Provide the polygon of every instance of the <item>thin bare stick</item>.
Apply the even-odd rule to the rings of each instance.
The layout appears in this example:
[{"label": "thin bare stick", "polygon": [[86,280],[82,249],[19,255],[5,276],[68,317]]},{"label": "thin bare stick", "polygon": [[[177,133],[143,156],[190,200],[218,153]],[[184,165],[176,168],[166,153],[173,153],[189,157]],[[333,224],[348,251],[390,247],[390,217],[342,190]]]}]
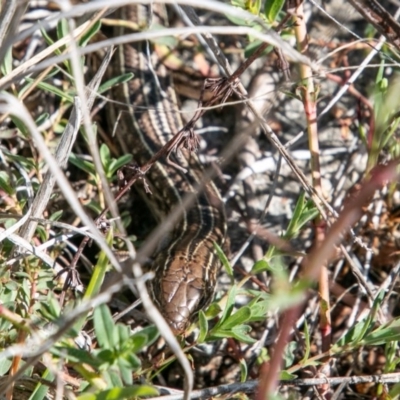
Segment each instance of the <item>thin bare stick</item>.
[{"label": "thin bare stick", "polygon": [[[367,383],[378,383],[387,384],[400,382],[400,373],[386,373],[388,374],[377,375],[355,376],[310,378],[280,381],[279,385],[284,387],[287,386],[293,387],[316,386],[324,384],[328,384],[331,386],[337,386],[342,384],[351,385]],[[223,395],[233,395],[236,393],[241,393],[250,394],[256,391],[258,384],[258,380],[240,383],[236,383],[217,386],[193,391],[191,397],[192,400],[210,398]],[[149,400],[183,400],[183,393],[179,391],[174,390],[176,393],[158,397],[149,398]],[[172,391],[173,390],[162,388],[159,389]]]}]

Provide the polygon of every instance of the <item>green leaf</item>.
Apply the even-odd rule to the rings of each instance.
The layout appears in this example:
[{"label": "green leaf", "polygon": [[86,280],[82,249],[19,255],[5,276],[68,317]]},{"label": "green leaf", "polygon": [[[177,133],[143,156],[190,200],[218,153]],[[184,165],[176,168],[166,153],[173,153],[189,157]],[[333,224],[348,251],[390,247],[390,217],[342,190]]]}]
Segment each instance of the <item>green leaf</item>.
[{"label": "green leaf", "polygon": [[292,291],[286,290],[277,290],[271,297],[269,306],[270,310],[275,310],[279,309],[283,310],[288,308],[299,304],[304,301],[305,295],[305,291],[301,291],[293,290]]},{"label": "green leaf", "polygon": [[[10,279],[10,272],[3,269],[1,269],[3,278],[5,281],[0,287],[0,291],[2,303],[5,307],[13,311],[17,308],[17,304],[16,299],[19,294],[18,292],[21,284],[14,281],[7,281],[5,280]],[[0,322],[3,320],[0,318]],[[3,321],[7,321],[4,318]]]},{"label": "green leaf", "polygon": [[108,171],[108,167],[110,163],[111,158],[111,154],[109,149],[107,145],[106,144],[102,144],[100,147],[100,156],[102,163],[103,166],[106,171]]},{"label": "green leaf", "polygon": [[3,218],[4,228],[6,228],[7,229],[12,227],[12,226],[16,224],[17,220],[14,218],[9,218],[5,220]]},{"label": "green leaf", "polygon": [[[73,96],[58,88],[53,85],[46,82],[38,82],[37,87],[62,99],[72,104],[73,102]],[[32,82],[33,84],[33,80],[30,78],[25,78],[28,82]]]},{"label": "green leaf", "polygon": [[158,31],[162,30],[167,33],[166,34],[155,39],[151,40],[152,43],[160,45],[163,45],[171,49],[172,48],[176,48],[178,44],[178,41],[176,37],[168,35],[168,30],[165,29],[165,27],[159,24],[155,23],[154,22],[148,30],[149,32],[154,31]]},{"label": "green leaf", "polygon": [[375,319],[377,313],[383,301],[385,296],[385,293],[382,289],[377,295],[375,299],[371,309],[365,321],[363,328],[360,333],[358,338],[356,340],[357,343],[361,341],[367,333],[368,332],[373,328],[373,323]]},{"label": "green leaf", "polygon": [[266,0],[265,5],[264,11],[265,15],[269,22],[274,22],[281,11],[283,7],[285,0]]},{"label": "green leaf", "polygon": [[40,241],[44,243],[45,242],[48,240],[48,232],[45,228],[44,226],[38,225],[36,228],[36,233],[39,235]]},{"label": "green leaf", "polygon": [[120,358],[120,360],[123,360],[130,370],[136,370],[140,368],[141,367],[141,363],[140,359],[134,354],[132,353],[130,354],[125,354],[125,356]]},{"label": "green leaf", "polygon": [[[42,36],[48,45],[50,46],[55,43],[54,42],[52,38],[49,35],[45,29],[40,29],[41,33]],[[58,49],[56,49],[54,50],[57,55],[61,54],[61,51]]]},{"label": "green leaf", "polygon": [[139,397],[156,396],[159,394],[157,390],[151,386],[145,385],[134,385],[126,387],[114,387],[114,388],[96,393],[86,393],[79,396],[76,400],[120,400],[127,399],[135,397]]},{"label": "green leaf", "polygon": [[102,370],[107,369],[115,363],[115,359],[116,359],[114,352],[110,349],[106,348],[108,349],[103,349],[96,352],[95,353],[97,360],[99,360]]},{"label": "green leaf", "polygon": [[360,321],[348,331],[339,339],[335,345],[339,348],[344,346],[349,345],[356,341],[356,339],[360,337],[360,334],[364,329],[365,322],[367,318],[366,317]]},{"label": "green leaf", "polygon": [[79,364],[87,364],[93,367],[100,367],[102,361],[100,357],[96,357],[84,350],[66,346],[56,346],[51,349],[51,353],[55,356],[68,359],[69,362]]},{"label": "green leaf", "polygon": [[213,302],[208,308],[205,313],[206,317],[209,319],[211,319],[215,317],[219,314],[220,314],[222,310],[220,306],[217,302]]},{"label": "green leaf", "polygon": [[65,210],[60,210],[55,212],[50,216],[49,220],[52,221],[58,221],[61,217],[64,211]]},{"label": "green leaf", "polygon": [[35,120],[35,124],[38,126],[42,125],[47,119],[48,121],[49,115],[48,113],[44,113],[42,114]]},{"label": "green leaf", "polygon": [[310,353],[311,346],[310,339],[310,334],[307,322],[305,319],[304,324],[304,333],[305,349],[305,353],[303,358],[300,363],[302,364],[306,362],[308,360]]},{"label": "green leaf", "polygon": [[305,192],[301,192],[299,197],[296,203],[295,209],[294,209],[292,218],[291,219],[287,228],[287,233],[293,232],[297,222],[299,220],[304,209],[305,203]]},{"label": "green leaf", "polygon": [[41,306],[48,314],[49,320],[53,320],[60,317],[61,313],[61,308],[60,304],[56,298],[54,297],[53,292],[50,291],[48,296],[47,297],[45,302],[42,302]]},{"label": "green leaf", "polygon": [[2,377],[6,375],[6,374],[9,370],[12,364],[12,360],[6,358],[2,358],[0,361],[0,376]]},{"label": "green leaf", "polygon": [[290,373],[288,371],[282,370],[280,374],[280,380],[282,380],[286,381],[293,380],[298,378],[298,376]]},{"label": "green leaf", "polygon": [[[263,42],[259,40],[256,40],[252,41],[245,47],[244,54],[245,57],[248,58],[252,56],[264,42]],[[268,54],[273,50],[273,46],[268,46],[260,55],[260,57],[264,56]]]},{"label": "green leaf", "polygon": [[203,311],[201,309],[199,312],[199,322],[200,332],[197,341],[198,343],[202,343],[204,342],[208,332],[208,322],[206,317]]},{"label": "green leaf", "polygon": [[319,214],[319,212],[317,208],[313,205],[313,208],[308,210],[306,210],[304,211],[299,219],[297,226],[297,230],[295,233],[297,234],[300,229],[301,228],[307,223],[312,220],[316,218]]},{"label": "green leaf", "polygon": [[233,270],[231,265],[223,250],[221,248],[216,242],[213,242],[214,248],[216,251],[219,258],[223,265],[228,276],[232,278],[233,276]]},{"label": "green leaf", "polygon": [[380,327],[374,331],[366,335],[363,339],[361,343],[364,345],[380,345],[385,344],[391,341],[396,341],[400,340],[400,318],[390,322],[389,324]]},{"label": "green leaf", "polygon": [[122,387],[123,385],[119,370],[118,370],[114,368],[110,368],[112,369],[109,369],[103,374],[108,376],[107,382],[108,381],[109,383],[109,388],[118,387]]},{"label": "green leaf", "polygon": [[[253,25],[253,21],[249,19],[247,20],[243,18],[234,16],[228,14],[226,17],[228,20],[236,25],[241,26],[251,26]],[[261,44],[261,41],[260,42]]]},{"label": "green leaf", "polygon": [[91,200],[87,205],[86,203],[86,207],[94,212],[94,213],[99,214],[101,213],[103,209],[97,201]]},{"label": "green leaf", "polygon": [[249,321],[253,322],[265,320],[267,312],[270,310],[270,304],[269,300],[258,300],[257,298],[257,301],[253,303],[254,302],[249,302],[248,306],[251,310],[251,317]]},{"label": "green leaf", "polygon": [[[138,332],[130,337],[126,338],[122,344],[121,342],[121,351],[129,353],[136,353],[143,349],[147,344],[147,335],[140,332]],[[117,325],[120,327],[127,327],[124,325]]]},{"label": "green leaf", "polygon": [[236,326],[229,330],[223,329],[217,329],[213,328],[209,333],[207,341],[212,341],[224,338],[234,338],[241,342],[248,344],[253,344],[257,341],[253,339],[247,334],[251,331],[251,327],[247,325],[240,325]]},{"label": "green leaf", "polygon": [[[127,341],[129,341],[131,337],[131,332],[130,328],[126,325],[122,324],[117,324],[116,326],[118,330],[118,333],[119,341],[117,345],[121,347],[121,350],[126,345]],[[144,335],[139,334],[138,336],[139,338],[139,343]]]},{"label": "green leaf", "polygon": [[254,264],[252,268],[251,273],[255,275],[268,270],[269,269],[269,265],[267,261],[263,259],[261,259]]},{"label": "green leaf", "polygon": [[285,349],[283,357],[284,361],[284,367],[287,368],[288,368],[293,365],[293,364],[295,357],[295,351],[297,348],[297,343],[293,341],[288,343]]},{"label": "green leaf", "polygon": [[[379,66],[375,80],[375,84],[377,85],[381,85],[380,84],[384,78],[385,65],[385,61],[383,60],[381,60],[380,66]],[[382,87],[379,88],[382,89]]]},{"label": "green leaf", "polygon": [[248,370],[246,360],[243,358],[241,358],[240,361],[240,371],[241,373],[240,382],[242,382],[242,383],[247,381]]},{"label": "green leaf", "polygon": [[101,27],[101,23],[100,21],[96,21],[82,36],[79,41],[79,46],[81,47],[85,47],[90,40],[98,33]]},{"label": "green leaf", "polygon": [[297,236],[298,233],[303,226],[311,220],[318,216],[319,212],[311,200],[305,202],[305,194],[306,193],[302,192],[296,204],[294,212],[285,234],[284,237],[286,239],[292,239]]},{"label": "green leaf", "polygon": [[4,171],[0,171],[0,188],[4,190],[7,194],[11,196],[15,193],[15,189],[9,184],[9,174],[8,174]]},{"label": "green leaf", "polygon": [[68,122],[66,119],[61,119],[53,125],[54,129],[54,132],[57,134],[62,135],[64,132]]},{"label": "green leaf", "polygon": [[261,0],[246,0],[246,1],[245,5],[247,10],[251,12],[253,14],[258,16],[261,8]]},{"label": "green leaf", "polygon": [[134,76],[134,74],[130,72],[131,73],[126,73],[112,78],[101,84],[98,90],[98,92],[102,94],[103,93],[109,90],[113,87],[126,82],[130,81]]},{"label": "green leaf", "polygon": [[[49,388],[50,387],[46,385],[41,383],[38,383],[36,387],[32,393],[29,399],[30,400],[41,400],[45,398]],[[42,375],[41,378],[43,381],[47,381],[52,382],[55,377],[47,368]]]},{"label": "green leaf", "polygon": [[[132,369],[131,365],[128,361],[128,360],[121,358],[119,358],[117,363],[118,365],[119,372],[124,383],[124,384],[129,385],[133,385]],[[139,366],[137,367],[140,367],[140,363],[139,361]]]},{"label": "green leaf", "polygon": [[[105,276],[108,269],[110,265],[109,259],[105,252],[101,251],[96,264],[93,270],[91,278],[84,295],[84,299],[89,299],[93,297],[98,294],[104,281]],[[111,246],[113,241],[113,230],[114,229],[110,228],[107,234],[106,239],[107,243]],[[118,333],[116,330],[116,334]]]},{"label": "green leaf", "polygon": [[4,127],[0,132],[0,140],[10,140],[14,139],[15,134],[13,129]]},{"label": "green leaf", "polygon": [[115,174],[119,169],[125,165],[129,164],[132,160],[133,158],[132,154],[127,154],[119,158],[111,160],[110,164],[109,165],[107,173],[107,178],[112,179]]},{"label": "green leaf", "polygon": [[13,115],[10,116],[10,117],[13,122],[16,126],[17,128],[24,138],[28,138],[29,134],[29,132],[25,126],[25,124],[18,118]]},{"label": "green leaf", "polygon": [[400,395],[400,383],[396,383],[390,390],[388,399],[398,399]]},{"label": "green leaf", "polygon": [[360,321],[354,326],[343,336],[338,340],[335,346],[341,347],[347,345],[355,345],[359,343],[364,338],[366,334],[373,326],[373,321],[376,314],[377,310],[383,299],[384,292],[382,290],[376,297],[373,304],[372,308],[368,316],[364,318]]},{"label": "green leaf", "polygon": [[0,70],[3,76],[6,76],[12,72],[12,47],[9,47],[7,51],[5,52],[3,62],[1,63]]},{"label": "green leaf", "polygon": [[[400,103],[398,94],[400,89],[400,77],[398,74],[391,77],[389,84],[387,84],[386,78],[383,78],[380,69],[379,76],[379,84],[375,84],[374,103],[374,114],[375,120],[372,143],[368,143],[369,150],[366,175],[378,164],[382,151],[387,143],[392,139],[394,131],[393,127],[398,123],[397,111]],[[384,68],[384,62],[383,60],[380,67]]]},{"label": "green leaf", "polygon": [[67,20],[63,18],[63,19],[60,20],[57,25],[57,37],[59,40],[63,38],[68,35],[69,30],[68,28],[68,24]]},{"label": "green leaf", "polygon": [[121,357],[123,356],[124,350],[123,346],[127,343],[124,342],[129,338],[130,334],[129,329],[130,328],[125,325],[121,324],[114,324],[114,328],[113,332],[112,341],[113,350],[114,350],[116,354],[116,358]]},{"label": "green leaf", "polygon": [[246,325],[242,325],[238,326],[235,326],[231,331],[232,337],[238,340],[243,343],[252,344],[256,343],[256,340],[252,339],[248,334],[251,330],[251,327]]},{"label": "green leaf", "polygon": [[[156,341],[160,334],[158,330],[154,325],[151,325],[144,328],[140,331],[134,334],[133,337],[136,335],[146,335],[147,339],[145,345],[145,346],[149,346],[153,344]],[[138,352],[140,350],[139,348]]]},{"label": "green leaf", "polygon": [[226,305],[224,309],[221,317],[214,329],[220,327],[231,314],[232,313],[235,302],[237,287],[236,285],[233,285],[231,289],[230,289],[228,293]]},{"label": "green leaf", "polygon": [[108,307],[104,304],[95,308],[93,316],[94,320],[94,326],[97,340],[99,344],[102,348],[109,349],[114,346],[114,322],[111,314]]},{"label": "green leaf", "polygon": [[71,153],[69,157],[69,162],[70,162],[77,167],[91,175],[95,180],[96,178],[96,171],[93,163],[83,160],[73,153]]},{"label": "green leaf", "polygon": [[245,306],[243,307],[242,307],[236,312],[224,321],[224,322],[221,327],[225,330],[228,330],[234,327],[242,324],[246,322],[250,319],[251,315],[251,310],[249,307]]}]

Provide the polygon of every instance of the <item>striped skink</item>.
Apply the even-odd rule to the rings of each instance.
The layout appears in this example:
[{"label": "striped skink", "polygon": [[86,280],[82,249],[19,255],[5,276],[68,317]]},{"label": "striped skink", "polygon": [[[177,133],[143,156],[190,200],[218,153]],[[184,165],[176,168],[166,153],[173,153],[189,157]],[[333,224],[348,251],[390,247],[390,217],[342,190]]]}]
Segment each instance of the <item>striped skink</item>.
[{"label": "striped skink", "polygon": [[[171,155],[174,163],[169,163],[165,158],[155,163],[145,176],[153,194],[144,193],[145,199],[159,220],[181,204],[184,196],[190,193],[196,193],[196,200],[188,209],[183,211],[183,216],[171,231],[169,243],[155,253],[152,265],[155,277],[149,284],[149,289],[155,303],[175,333],[182,333],[194,319],[199,310],[204,309],[213,299],[220,262],[215,252],[213,243],[224,246],[227,229],[223,203],[216,187],[211,181],[200,191],[196,192],[195,186],[203,180],[203,170],[195,153],[184,149],[180,149]],[[153,49],[153,43],[145,43],[120,46],[115,56],[114,71],[115,76],[130,72],[134,73],[134,79],[118,87],[115,93],[116,100],[132,107],[120,109],[121,113],[116,130],[123,151],[133,153],[135,162],[141,165],[147,163],[156,152],[183,127],[178,105],[171,77]],[[119,20],[127,21],[140,29],[148,28],[150,23],[166,24],[165,7],[155,4],[149,8],[135,4],[118,10]],[[127,28],[115,27],[116,35],[130,33]]]}]

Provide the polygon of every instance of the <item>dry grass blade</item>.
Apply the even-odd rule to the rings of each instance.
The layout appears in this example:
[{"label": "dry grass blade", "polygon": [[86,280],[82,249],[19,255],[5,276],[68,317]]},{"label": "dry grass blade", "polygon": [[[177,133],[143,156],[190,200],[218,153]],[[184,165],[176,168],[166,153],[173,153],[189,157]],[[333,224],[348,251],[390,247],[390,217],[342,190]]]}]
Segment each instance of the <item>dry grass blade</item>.
[{"label": "dry grass blade", "polygon": [[[395,45],[399,42],[395,9],[391,1],[367,0],[333,0],[324,3],[275,0],[223,3],[213,0],[166,0],[161,3],[144,0],[145,22],[139,25],[136,15],[124,20],[117,8],[138,6],[129,0],[53,4],[23,3],[5,0],[1,9],[0,32],[0,134],[0,391],[7,400],[18,399],[22,391],[33,400],[48,398],[143,398],[172,400],[223,397],[349,399],[358,396],[398,399],[400,360],[400,311],[398,274],[400,266],[400,195],[398,180],[400,115],[396,96],[398,65]],[[162,292],[186,325],[180,331],[157,291]],[[366,5],[361,15],[350,4]],[[225,231],[230,238],[231,255],[225,241]],[[191,278],[200,271],[200,283]],[[386,21],[378,15],[395,15]]]}]

